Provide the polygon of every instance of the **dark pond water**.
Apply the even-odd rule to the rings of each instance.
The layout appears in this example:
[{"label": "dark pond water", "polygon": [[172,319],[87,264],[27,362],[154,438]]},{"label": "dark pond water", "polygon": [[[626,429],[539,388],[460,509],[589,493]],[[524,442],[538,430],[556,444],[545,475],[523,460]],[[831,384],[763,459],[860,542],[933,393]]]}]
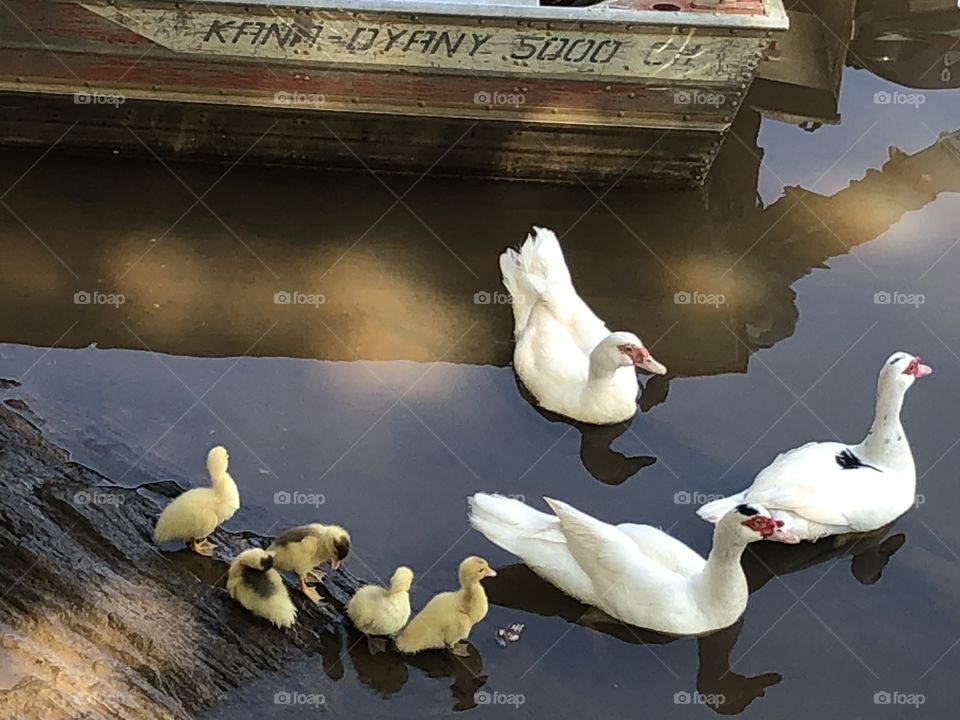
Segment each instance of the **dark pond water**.
[{"label": "dark pond water", "polygon": [[[920,353],[936,373],[910,391],[903,416],[920,477],[918,506],[890,528],[856,543],[761,547],[744,558],[754,592],[742,623],[710,638],[672,640],[605,625],[518,566],[489,584],[493,608],[473,634],[470,659],[373,657],[345,629],[322,658],[268,677],[226,699],[211,717],[290,717],[295,710],[274,701],[278,692],[323,696],[323,710],[336,717],[446,717],[468,709],[473,717],[706,717],[714,713],[695,694],[722,696],[719,711],[754,718],[845,717],[910,717],[914,707],[876,704],[876,693],[921,694],[923,716],[956,714],[955,678],[960,670],[960,527],[956,522],[960,389],[960,147],[937,136],[960,129],[960,95],[925,91],[923,105],[876,106],[875,92],[908,92],[864,71],[847,71],[840,102],[843,124],[812,133],[743,113],[704,192],[676,193],[460,182],[235,167],[164,166],[155,161],[7,153],[0,164],[5,210],[0,210],[0,377],[23,381],[3,399],[22,400],[76,459],[127,485],[168,477],[186,484],[202,482],[204,454],[214,443],[227,445],[244,504],[227,528],[270,534],[300,521],[335,521],[351,529],[356,544],[348,566],[360,576],[385,579],[399,563],[415,568],[414,604],[454,585],[459,560],[477,553],[504,569],[513,559],[467,527],[465,497],[479,489],[518,495],[537,505],[544,493],[562,498],[600,518],[660,525],[705,554],[711,529],[693,515],[696,500],[741,488],[779,452],[811,439],[858,440],[870,423],[876,371],[894,349]],[[512,314],[501,301],[497,254],[521,240],[532,222],[558,230],[580,292],[613,327],[635,330],[672,372],[647,384],[638,414],[628,427],[583,430],[537,411],[520,394],[510,367]],[[521,641],[501,649],[493,632],[514,621],[527,624]],[[324,295],[317,306],[275,304],[277,291]],[[74,304],[81,292],[124,295],[123,305]],[[677,303],[681,292],[724,295],[720,306]]]}]

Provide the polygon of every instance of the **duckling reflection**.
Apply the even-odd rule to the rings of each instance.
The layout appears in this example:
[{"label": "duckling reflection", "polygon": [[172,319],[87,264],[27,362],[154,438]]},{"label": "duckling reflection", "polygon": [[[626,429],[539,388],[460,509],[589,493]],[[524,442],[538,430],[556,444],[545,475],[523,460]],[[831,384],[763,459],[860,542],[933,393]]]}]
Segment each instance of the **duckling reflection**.
[{"label": "duckling reflection", "polygon": [[467,710],[476,706],[475,694],[486,684],[487,676],[483,674],[483,660],[478,650],[470,643],[466,643],[466,654],[461,657],[445,651],[432,650],[413,655],[401,654],[391,643],[385,651],[372,652],[362,633],[351,627],[348,631],[348,653],[359,680],[386,699],[396,695],[409,680],[409,667],[416,668],[432,679],[451,678],[450,688],[455,711]]},{"label": "duckling reflection", "polygon": [[[629,430],[634,418],[614,425],[599,426],[581,423],[541,408],[531,394],[527,391],[518,378],[515,378],[519,393],[539,414],[550,422],[567,424],[577,429],[581,435],[580,458],[585,469],[597,480],[608,485],[620,485],[643,469],[656,463],[656,458],[648,455],[636,456],[627,456],[612,449],[612,444]],[[662,376],[655,376],[655,380],[660,380]],[[646,397],[645,390],[642,397]]]},{"label": "duckling reflection", "polygon": [[[499,569],[497,577],[488,584],[489,601],[497,605],[545,616],[555,616],[617,638],[631,644],[664,644],[683,639],[627,625],[594,608],[590,608],[570,598],[536,575],[524,565],[518,564]],[[700,694],[718,702],[711,708],[722,714],[738,714],[758,698],[764,696],[766,689],[781,682],[783,676],[773,671],[750,677],[738,674],[730,669],[730,654],[739,636],[743,620],[718,632],[697,638],[700,665],[697,677],[697,689]]]}]

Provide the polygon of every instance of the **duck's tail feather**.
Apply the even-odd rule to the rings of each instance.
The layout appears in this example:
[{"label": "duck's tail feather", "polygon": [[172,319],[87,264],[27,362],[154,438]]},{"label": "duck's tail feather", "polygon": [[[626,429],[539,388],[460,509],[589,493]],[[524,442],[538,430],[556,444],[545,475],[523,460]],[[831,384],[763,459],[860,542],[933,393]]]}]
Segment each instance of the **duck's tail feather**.
[{"label": "duck's tail feather", "polygon": [[572,289],[572,281],[557,238],[554,232],[548,229],[534,226],[533,232],[529,234],[519,250],[507,249],[500,257],[500,264],[504,285],[510,294],[515,318],[515,336],[519,336],[526,326],[530,312],[547,288],[568,287]]},{"label": "duck's tail feather", "polygon": [[468,499],[470,508],[469,519],[472,526],[494,543],[511,553],[526,560],[531,545],[543,541],[566,544],[556,517],[540,512],[518,500],[495,494],[478,493]]},{"label": "duck's tail feather", "polygon": [[702,519],[715,524],[718,521],[731,510],[744,501],[746,490],[731,496],[715,500],[705,504],[698,509],[697,513]]}]

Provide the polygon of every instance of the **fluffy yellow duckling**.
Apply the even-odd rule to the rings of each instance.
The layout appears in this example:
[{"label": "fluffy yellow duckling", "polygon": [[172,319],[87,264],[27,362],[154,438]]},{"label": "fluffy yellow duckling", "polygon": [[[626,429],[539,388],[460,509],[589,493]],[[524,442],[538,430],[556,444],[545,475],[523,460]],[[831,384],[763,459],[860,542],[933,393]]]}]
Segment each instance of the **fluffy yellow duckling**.
[{"label": "fluffy yellow duckling", "polygon": [[411,611],[409,592],[413,580],[414,574],[410,568],[401,566],[395,570],[388,589],[377,585],[366,585],[358,589],[348,604],[346,612],[356,627],[368,637],[368,647],[373,654],[385,649],[386,643],[383,638],[374,638],[369,636],[391,636],[403,629],[409,618]]},{"label": "fluffy yellow duckling", "polygon": [[238,489],[233,479],[227,471],[229,456],[227,450],[220,445],[210,450],[207,457],[207,469],[211,479],[211,487],[190,489],[178,496],[162,512],[157,522],[154,533],[154,542],[161,543],[177,539],[186,541],[191,550],[205,556],[211,556],[215,546],[206,539],[218,526],[233,516],[240,506]]},{"label": "fluffy yellow duckling", "polygon": [[260,548],[244,550],[235,558],[228,571],[227,589],[231,597],[252,613],[271,622],[278,627],[289,627],[295,622],[297,611],[290,598],[286,587],[281,576],[273,567],[274,560],[272,555]]},{"label": "fluffy yellow duckling", "polygon": [[446,648],[459,656],[468,656],[468,649],[465,642],[473,626],[485,617],[488,610],[488,603],[485,591],[480,582],[483,578],[496,576],[496,572],[491,569],[487,561],[479,557],[470,556],[461,563],[459,569],[460,591],[441,593],[432,598],[418,615],[414,618],[397,639],[397,648],[403,653],[416,653],[424,650]]},{"label": "fluffy yellow duckling", "polygon": [[277,570],[294,572],[298,575],[301,592],[316,603],[320,600],[320,594],[306,583],[308,577],[322,583],[323,574],[316,570],[319,565],[329,561],[334,570],[338,569],[342,560],[346,558],[350,550],[350,536],[342,527],[315,523],[293,528],[278,536],[268,549],[274,556],[274,566]]}]

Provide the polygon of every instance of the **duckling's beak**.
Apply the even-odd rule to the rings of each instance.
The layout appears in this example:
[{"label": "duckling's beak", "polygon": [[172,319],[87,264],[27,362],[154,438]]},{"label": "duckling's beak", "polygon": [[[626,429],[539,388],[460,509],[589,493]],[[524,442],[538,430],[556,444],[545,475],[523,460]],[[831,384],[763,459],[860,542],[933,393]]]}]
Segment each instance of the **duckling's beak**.
[{"label": "duckling's beak", "polygon": [[337,570],[340,568],[341,562],[339,559],[335,559],[331,560],[331,567],[333,570]]},{"label": "duckling's beak", "polygon": [[497,576],[497,573],[491,568],[487,568],[486,572],[484,577],[493,577]]}]

